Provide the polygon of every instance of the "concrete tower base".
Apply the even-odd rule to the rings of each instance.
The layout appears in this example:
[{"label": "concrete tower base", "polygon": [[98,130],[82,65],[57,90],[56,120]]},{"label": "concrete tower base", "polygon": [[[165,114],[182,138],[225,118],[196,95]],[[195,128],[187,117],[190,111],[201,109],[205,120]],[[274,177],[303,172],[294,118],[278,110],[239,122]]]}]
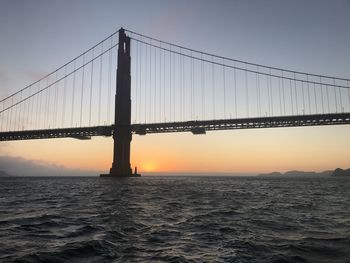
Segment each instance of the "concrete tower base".
[{"label": "concrete tower base", "polygon": [[117,179],[121,178],[136,177],[141,177],[141,174],[137,174],[139,173],[135,174],[135,173],[133,174],[118,175],[112,174],[108,173],[110,174],[100,174],[100,177],[104,177],[119,178]]}]

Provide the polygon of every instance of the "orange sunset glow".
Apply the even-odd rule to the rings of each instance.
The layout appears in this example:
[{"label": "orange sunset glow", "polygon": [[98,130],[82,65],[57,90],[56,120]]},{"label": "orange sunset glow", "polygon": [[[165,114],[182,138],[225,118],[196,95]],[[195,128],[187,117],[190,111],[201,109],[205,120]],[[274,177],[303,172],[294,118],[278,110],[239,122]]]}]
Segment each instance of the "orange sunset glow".
[{"label": "orange sunset glow", "polygon": [[[194,135],[187,133],[157,135],[133,136],[131,157],[132,169],[136,166],[140,172],[153,173],[212,173],[216,172],[238,174],[276,171],[286,171],[295,169],[320,171],[330,169],[336,166],[347,167],[350,154],[350,146],[345,144],[349,131],[349,127],[336,127],[339,131],[337,138],[325,141],[322,139],[332,133],[333,127],[313,127],[311,128],[301,128],[254,130],[210,132],[205,135]],[[10,142],[2,147],[2,153],[11,156],[22,156],[30,160],[39,160],[50,164],[54,163],[66,167],[86,170],[105,171],[110,168],[112,157],[112,147],[113,143],[111,138],[94,138],[89,141],[81,141],[74,139],[61,139],[32,141]]]}]

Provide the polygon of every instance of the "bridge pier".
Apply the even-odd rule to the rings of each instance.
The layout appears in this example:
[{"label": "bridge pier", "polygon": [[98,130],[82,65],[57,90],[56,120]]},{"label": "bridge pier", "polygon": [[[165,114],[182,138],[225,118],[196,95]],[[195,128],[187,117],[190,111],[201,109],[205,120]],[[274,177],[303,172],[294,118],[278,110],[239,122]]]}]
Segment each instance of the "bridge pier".
[{"label": "bridge pier", "polygon": [[109,174],[101,174],[101,177],[115,177],[120,178],[127,177],[140,176],[137,172],[133,173],[130,164],[130,146],[132,138],[131,121],[131,75],[130,38],[126,36],[124,29],[122,27],[119,31],[118,61],[116,88],[115,103],[115,124],[113,130],[114,149],[112,166]]}]

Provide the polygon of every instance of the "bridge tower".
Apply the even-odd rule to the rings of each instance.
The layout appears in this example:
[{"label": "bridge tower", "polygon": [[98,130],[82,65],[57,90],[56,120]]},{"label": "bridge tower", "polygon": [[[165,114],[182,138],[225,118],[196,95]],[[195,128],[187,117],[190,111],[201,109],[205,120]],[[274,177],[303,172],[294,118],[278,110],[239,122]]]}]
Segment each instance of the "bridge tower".
[{"label": "bridge tower", "polygon": [[130,146],[132,138],[131,123],[131,75],[130,38],[126,36],[125,31],[122,27],[119,31],[118,61],[116,86],[115,105],[115,123],[113,131],[114,149],[112,166],[109,174],[101,174],[102,177],[122,177],[141,176],[135,172],[133,175],[130,163]]}]

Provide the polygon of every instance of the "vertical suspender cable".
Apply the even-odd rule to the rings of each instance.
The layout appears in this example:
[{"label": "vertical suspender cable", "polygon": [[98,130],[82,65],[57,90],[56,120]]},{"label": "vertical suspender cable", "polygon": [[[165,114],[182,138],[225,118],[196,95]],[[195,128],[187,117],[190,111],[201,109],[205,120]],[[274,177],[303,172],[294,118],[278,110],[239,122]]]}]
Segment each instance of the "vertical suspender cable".
[{"label": "vertical suspender cable", "polygon": [[172,86],[173,94],[172,99],[173,97],[173,104],[172,102],[173,108],[173,121],[177,120],[176,119],[176,95],[175,80],[176,74],[175,69],[175,65],[176,57],[174,52],[174,56],[172,62],[173,63],[172,68],[173,72],[172,76],[173,74],[172,82],[173,82]]},{"label": "vertical suspender cable", "polygon": [[76,75],[76,71],[75,73],[76,67],[76,60],[74,60],[74,68],[73,81],[72,98],[71,116],[71,127],[73,127],[74,112],[75,104],[74,106],[75,98],[75,91]]},{"label": "vertical suspender cable", "polygon": [[41,92],[37,95],[39,99],[38,119],[37,127],[35,128],[39,129],[41,128],[42,120],[43,112],[42,108],[43,94],[44,96],[43,92]]},{"label": "vertical suspender cable", "polygon": [[205,118],[205,89],[204,72],[204,66],[203,57],[203,53],[201,53],[201,83],[202,99],[202,120],[206,119]]},{"label": "vertical suspender cable", "polygon": [[195,102],[195,84],[194,80],[195,78],[194,74],[195,76],[194,58],[191,50],[191,77],[192,97],[191,95],[192,100],[191,102],[192,120],[195,119],[196,119]]},{"label": "vertical suspender cable", "polygon": [[[110,115],[111,108],[110,104],[111,100],[111,80],[112,62],[112,54],[113,50],[111,49],[108,52],[108,57],[109,55],[108,62],[108,83],[107,100],[107,123],[110,124],[111,124]],[[112,40],[113,42],[112,36],[110,39],[110,48],[112,47],[113,43]]]},{"label": "vertical suspender cable", "polygon": [[19,111],[18,109],[20,105],[17,105],[13,108],[15,108],[15,114],[13,122],[14,123],[13,130],[15,131],[17,127],[18,123],[18,111]]},{"label": "vertical suspender cable", "polygon": [[[29,120],[30,120],[31,113],[30,109],[31,110],[32,99],[31,97],[28,101],[27,112],[27,128],[30,129],[30,126],[31,124]],[[28,91],[28,96],[32,95],[31,94],[31,91],[32,87],[30,87]]]},{"label": "vertical suspender cable", "polygon": [[139,100],[138,105],[139,103],[138,112],[138,123],[141,123],[142,118],[141,114],[142,96],[142,88],[141,90],[142,82],[142,73],[141,69],[142,63],[142,44],[140,41],[139,45],[138,50],[139,48],[138,54],[139,52],[139,70],[138,68],[139,75],[138,82],[139,82],[138,86],[139,90]]},{"label": "vertical suspender cable", "polygon": [[91,123],[92,107],[92,96],[93,82],[94,66],[94,49],[92,49],[92,57],[91,66],[91,70],[90,74],[91,72],[90,85],[90,95],[89,112],[89,125],[91,128]]},{"label": "vertical suspender cable", "polygon": [[43,101],[43,97],[44,93],[42,92],[41,92],[38,94],[40,102],[39,105],[39,113],[38,118],[39,116],[38,123],[38,128],[40,129],[41,127],[43,114],[42,105]]},{"label": "vertical suspender cable", "polygon": [[330,108],[329,93],[329,88],[327,84],[326,85],[326,89],[327,101],[328,109],[328,113],[330,113]]},{"label": "vertical suspender cable", "polygon": [[[45,123],[47,128],[50,128],[49,123],[50,106],[50,92],[51,88],[50,87],[47,91],[46,107],[46,111],[45,115],[46,113]],[[49,77],[47,77],[46,87],[47,86],[49,85]]]},{"label": "vertical suspender cable", "polygon": [[298,99],[297,88],[296,75],[294,71],[294,82],[295,94],[296,108],[296,115],[298,115]]},{"label": "vertical suspender cable", "polygon": [[153,122],[151,121],[152,113],[152,80],[152,39],[150,39],[149,54],[149,122]]},{"label": "vertical suspender cable", "polygon": [[66,102],[66,93],[67,77],[67,68],[65,65],[64,76],[65,76],[64,79],[63,97],[63,101],[62,114],[62,127],[64,127],[65,119]]},{"label": "vertical suspender cable", "polygon": [[256,86],[257,102],[257,113],[258,117],[261,117],[261,113],[260,96],[260,85],[259,70],[259,66],[257,66],[256,72],[257,70],[256,77]]},{"label": "vertical suspender cable", "polygon": [[16,105],[14,108],[14,117],[12,123],[13,121],[13,126],[12,130],[15,131],[17,126],[17,121],[18,117],[17,116],[19,105]]},{"label": "vertical suspender cable", "polygon": [[317,84],[313,83],[314,93],[315,108],[315,112],[317,115],[318,111],[317,102],[316,89],[316,85]]},{"label": "vertical suspender cable", "polygon": [[169,56],[170,56],[169,61],[169,121],[171,121],[171,117],[172,115],[171,113],[172,107],[171,100],[172,102],[171,96],[172,98],[172,80],[171,82],[172,78],[172,59],[171,46],[168,48],[170,49]]},{"label": "vertical suspender cable", "polygon": [[14,109],[14,116],[12,121],[13,125],[12,127],[12,131],[16,131],[18,119],[18,111],[19,105],[17,105],[13,107]]},{"label": "vertical suspender cable", "polygon": [[[40,93],[36,96],[37,100],[36,99],[37,104],[36,102],[35,116],[34,129],[38,129],[38,121],[39,109],[40,111],[39,106],[40,103],[39,102]],[[38,84],[38,88],[37,92],[39,92],[40,88],[40,86],[41,82],[39,80]]]},{"label": "vertical suspender cable", "polygon": [[183,106],[182,111],[182,115],[183,113],[182,119],[185,120],[185,111],[186,113],[185,109],[186,105],[185,94],[185,61],[186,57],[184,55],[182,58],[182,94],[183,98],[182,96],[183,103],[182,108]]},{"label": "vertical suspender cable", "polygon": [[157,80],[157,49],[155,49],[154,52],[154,101],[153,106],[154,110],[153,114],[154,112],[154,120],[152,121],[156,122],[156,115],[157,111],[156,113],[157,99],[157,88],[158,84],[157,86],[158,81]]},{"label": "vertical suspender cable", "polygon": [[214,77],[215,79],[214,65],[213,60],[213,56],[211,57],[212,59],[212,96],[213,112],[213,119],[215,119],[215,81]]},{"label": "vertical suspender cable", "polygon": [[103,61],[103,42],[101,45],[100,66],[99,79],[99,97],[98,114],[98,125],[101,125],[101,103],[102,87],[102,77]]},{"label": "vertical suspender cable", "polygon": [[273,116],[274,114],[274,109],[273,105],[274,107],[273,94],[273,84],[272,77],[271,68],[269,68],[268,82],[269,84],[268,86],[270,91],[269,93],[270,99],[269,97],[270,105],[270,116]]},{"label": "vertical suspender cable", "polygon": [[5,106],[5,102],[4,101],[2,105],[3,105],[1,114],[0,115],[1,120],[0,123],[0,131],[3,132],[4,116],[5,118],[6,113],[4,111]]},{"label": "vertical suspender cable", "polygon": [[179,67],[180,83],[180,117],[181,121],[183,121],[182,117],[183,111],[182,113],[183,107],[183,99],[182,101],[183,96],[182,94],[183,90],[182,85],[182,83],[183,85],[182,80],[182,51],[180,47],[179,54],[180,52],[179,63]]},{"label": "vertical suspender cable", "polygon": [[309,114],[311,114],[311,106],[310,91],[310,85],[309,80],[309,76],[307,73],[307,86],[308,96],[308,100]]},{"label": "vertical suspender cable", "polygon": [[[311,110],[310,95],[310,87],[309,78],[309,74],[306,74],[307,90],[307,98],[308,102],[309,114],[311,114]],[[306,112],[306,109],[305,110]]]},{"label": "vertical suspender cable", "polygon": [[304,91],[304,84],[302,80],[301,83],[302,95],[303,101],[302,99],[303,104],[303,108],[302,112],[304,115],[306,110],[305,106]]},{"label": "vertical suspender cable", "polygon": [[154,85],[153,102],[153,122],[156,122],[156,116],[157,112],[156,108],[157,104],[157,71],[157,49],[154,49]]},{"label": "vertical suspender cable", "polygon": [[36,120],[35,129],[40,129],[40,121],[41,109],[41,105],[42,93],[41,92],[37,95],[38,99],[38,104],[36,110],[37,108],[36,115]]},{"label": "vertical suspender cable", "polygon": [[[32,127],[33,130],[36,129],[36,116],[38,101],[38,96],[34,96],[33,98],[32,105],[33,103],[32,111],[32,115],[31,119]],[[36,86],[40,85],[40,83],[39,81],[36,85]],[[12,110],[11,111],[12,113]]]},{"label": "vertical suspender cable", "polygon": [[266,76],[267,92],[268,92],[267,97],[268,95],[268,116],[271,116],[271,112],[270,99],[270,87],[269,82],[270,84],[269,80],[269,76],[267,74]]},{"label": "vertical suspender cable", "polygon": [[[23,119],[22,117],[21,119],[22,115],[22,106],[25,106],[25,104],[23,103],[20,104],[19,117],[19,129],[21,129],[21,126],[24,120]],[[22,102],[22,90],[20,93],[20,99]],[[45,111],[46,113],[47,115],[47,111]]]},{"label": "vertical suspender cable", "polygon": [[[4,122],[4,130],[7,131],[8,131],[8,127],[9,115],[9,111],[11,110],[8,110],[4,113],[6,113],[6,125]],[[30,99],[31,101],[31,98]],[[5,102],[4,103],[5,105]],[[5,109],[5,106],[4,107]]]},{"label": "vertical suspender cable", "polygon": [[84,80],[85,64],[85,53],[83,56],[83,63],[82,74],[81,91],[81,95],[80,112],[80,127],[82,127],[82,118],[83,102],[83,98],[84,84]]},{"label": "vertical suspender cable", "polygon": [[[12,109],[11,107],[9,116],[8,121],[8,129],[6,130],[10,131],[11,129],[11,123],[12,117],[12,113],[13,107]],[[13,105],[13,98],[15,97],[12,97],[11,100],[11,105]]]},{"label": "vertical suspender cable", "polygon": [[[333,87],[334,93],[335,103],[336,113],[338,113],[338,107],[337,92],[337,88],[335,87]],[[333,78],[333,85],[335,85],[334,81],[335,81]],[[341,101],[341,98],[340,99]]]},{"label": "vertical suspender cable", "polygon": [[160,49],[159,50],[159,122],[161,122],[162,102],[162,89],[164,88],[162,84],[162,55],[161,42],[159,42]]},{"label": "vertical suspender cable", "polygon": [[323,90],[322,79],[320,75],[320,77],[320,81],[321,91],[321,95],[322,101],[321,99],[322,105],[322,113],[324,114],[325,113],[324,106]]},{"label": "vertical suspender cable", "polygon": [[138,48],[139,46],[139,42],[137,41],[135,41],[135,50],[136,48],[135,57],[136,57],[135,72],[136,72],[134,80],[135,86],[135,99],[133,102],[135,110],[135,117],[134,122],[137,123],[138,118],[137,113],[138,115],[138,87],[139,71],[138,73],[139,65],[138,67],[139,59],[139,52]]},{"label": "vertical suspender cable", "polygon": [[273,116],[274,109],[273,106],[273,86],[271,72],[271,68],[269,68],[269,81],[270,93],[271,99],[270,97],[271,109],[271,116]]},{"label": "vertical suspender cable", "polygon": [[[8,127],[9,117],[9,113],[10,109],[6,111],[6,123],[4,129],[6,131],[8,131]],[[30,104],[32,104],[31,102]],[[31,101],[31,98],[30,99]]]},{"label": "vertical suspender cable", "polygon": [[283,105],[283,114],[286,115],[286,109],[285,96],[284,81],[283,74],[284,76],[283,71],[281,71],[282,80],[281,78],[282,85],[282,89]]},{"label": "vertical suspender cable", "polygon": [[326,89],[327,103],[328,112],[326,113],[330,113],[330,108],[329,93],[329,87],[326,83]]},{"label": "vertical suspender cable", "polygon": [[[344,112],[344,110],[342,100],[341,91],[340,87],[338,87],[339,93],[340,107],[340,112]],[[335,80],[333,77],[333,85],[335,86],[336,82],[335,84]],[[338,89],[335,87],[334,87],[334,89]]]},{"label": "vertical suspender cable", "polygon": [[237,78],[236,73],[236,63],[234,63],[234,98],[235,112],[235,116],[236,120],[238,116],[237,107],[237,81],[236,76]]},{"label": "vertical suspender cable", "polygon": [[347,85],[348,89],[346,90],[348,90],[348,94],[349,106],[349,112],[350,110],[350,89],[349,80],[347,80]]},{"label": "vertical suspender cable", "polygon": [[164,90],[163,95],[163,119],[165,122],[166,118],[166,89],[167,91],[166,86],[166,74],[167,70],[166,69],[167,65],[166,60],[166,54],[167,54],[164,50],[163,57],[163,64],[164,68],[163,72],[164,70],[163,85]]},{"label": "vertical suspender cable", "polygon": [[57,128],[56,127],[57,122],[58,100],[58,83],[55,82],[58,80],[58,72],[56,72],[55,77],[54,94],[54,106],[53,123],[53,127]]},{"label": "vertical suspender cable", "polygon": [[172,87],[172,69],[172,49],[170,45],[169,50],[170,48],[169,57],[169,121],[173,120],[172,119]]},{"label": "vertical suspender cable", "polygon": [[148,67],[148,57],[147,55],[148,45],[145,45],[145,75],[144,92],[144,123],[148,122],[147,121],[147,85],[148,71],[147,73]]},{"label": "vertical suspender cable", "polygon": [[[4,131],[7,131],[8,126],[9,114],[9,110],[6,111],[4,111],[2,112],[6,114],[5,115],[4,117],[6,117],[6,122],[4,119],[4,129],[3,127]],[[4,107],[3,111],[5,109],[5,101],[4,104],[3,109]],[[31,98],[30,99],[31,101]]]},{"label": "vertical suspender cable", "polygon": [[224,61],[225,62],[223,58],[223,92],[224,108],[224,117],[226,120],[226,84],[225,69],[225,65]]},{"label": "vertical suspender cable", "polygon": [[[14,130],[17,130],[18,129],[18,125],[20,122],[19,118],[21,114],[21,106],[22,104],[21,103],[17,105],[16,108],[15,123]],[[21,96],[22,97],[22,91],[20,91],[20,94]],[[21,98],[21,100],[23,99]],[[17,109],[18,107],[18,111]]]},{"label": "vertical suspender cable", "polygon": [[247,65],[245,62],[245,83],[246,99],[246,112],[248,118],[249,116],[249,98],[248,83],[248,78]]},{"label": "vertical suspender cable", "polygon": [[[30,99],[26,101],[26,107],[24,108],[25,114],[26,115],[25,118],[25,125],[26,129],[30,129],[30,121],[29,123],[30,115],[30,111],[31,97]],[[31,88],[30,87],[27,93],[28,95],[26,96],[30,96],[31,92]]]},{"label": "vertical suspender cable", "polygon": [[289,81],[289,85],[291,96],[291,105],[292,115],[294,115],[294,106],[293,95],[292,86],[292,82],[290,78]]},{"label": "vertical suspender cable", "polygon": [[[40,128],[45,128],[46,122],[46,116],[48,111],[47,110],[47,92],[48,90],[46,89],[41,92],[42,94],[42,103],[40,112],[41,112],[40,124],[41,124]],[[43,81],[46,80],[46,84],[44,84],[45,88],[47,87],[47,78],[44,78]],[[20,110],[21,112],[21,108],[20,106]],[[22,102],[21,105],[23,104]]]},{"label": "vertical suspender cable", "polygon": [[193,83],[194,74],[193,69],[193,55],[191,50],[191,64],[190,62],[191,72],[190,70],[191,74],[191,120],[195,119],[194,118],[194,112],[193,107],[194,95],[193,88],[194,90]]},{"label": "vertical suspender cable", "polygon": [[280,111],[280,116],[282,116],[282,107],[281,92],[281,78],[278,78],[278,95],[279,99]]}]

